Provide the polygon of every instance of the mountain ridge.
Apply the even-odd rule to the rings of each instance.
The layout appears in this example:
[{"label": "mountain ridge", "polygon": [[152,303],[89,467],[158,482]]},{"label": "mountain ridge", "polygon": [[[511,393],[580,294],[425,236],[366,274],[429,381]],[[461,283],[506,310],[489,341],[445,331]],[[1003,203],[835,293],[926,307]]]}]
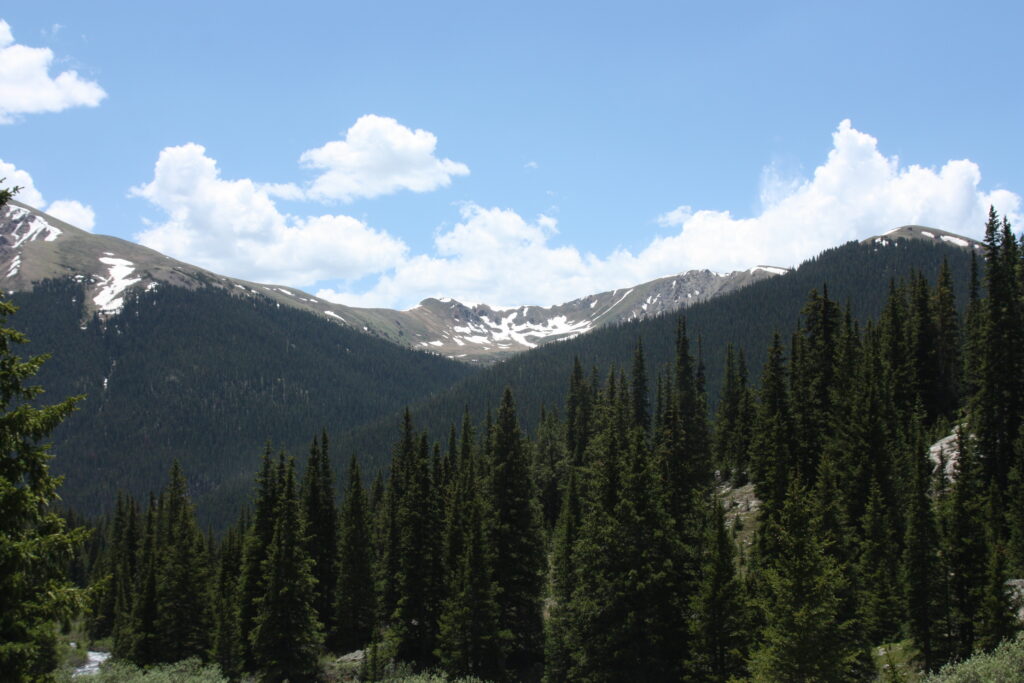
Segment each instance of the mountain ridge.
[{"label": "mountain ridge", "polygon": [[89,233],[14,199],[0,211],[0,276],[7,291],[30,291],[36,282],[68,276],[86,286],[88,312],[108,317],[120,311],[126,291],[170,285],[188,288],[211,287],[224,289],[237,296],[265,296],[282,305],[306,311],[409,348],[431,352],[468,362],[487,364],[549,342],[565,340],[604,326],[672,312],[789,271],[775,266],[756,266],[744,271],[717,273],[706,269],[683,272],[625,288],[591,294],[553,306],[522,305],[505,309],[484,304],[468,305],[448,298],[428,298],[408,310],[358,308],[331,302],[292,287],[260,283],[229,277],[177,260],[149,248],[119,238]]}]

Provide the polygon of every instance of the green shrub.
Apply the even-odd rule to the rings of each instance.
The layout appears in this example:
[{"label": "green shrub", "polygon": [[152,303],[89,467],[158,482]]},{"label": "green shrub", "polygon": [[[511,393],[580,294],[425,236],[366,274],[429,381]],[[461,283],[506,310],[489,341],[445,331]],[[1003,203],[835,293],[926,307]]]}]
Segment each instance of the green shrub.
[{"label": "green shrub", "polygon": [[1024,680],[1024,634],[1020,634],[1015,640],[1005,642],[991,652],[976,655],[965,661],[946,665],[937,673],[925,679],[927,683],[1016,683]]},{"label": "green shrub", "polygon": [[144,669],[125,661],[109,661],[101,665],[98,673],[92,676],[77,678],[74,680],[91,683],[227,683],[228,679],[222,676],[216,665],[205,665],[198,659],[192,658],[170,664],[163,664]]}]

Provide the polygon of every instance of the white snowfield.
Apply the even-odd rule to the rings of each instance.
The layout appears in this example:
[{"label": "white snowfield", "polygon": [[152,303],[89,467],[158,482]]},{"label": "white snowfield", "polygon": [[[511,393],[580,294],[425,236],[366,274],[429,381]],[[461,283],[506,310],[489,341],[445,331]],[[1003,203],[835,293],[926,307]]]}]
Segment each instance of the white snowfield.
[{"label": "white snowfield", "polygon": [[21,263],[21,255],[19,254],[14,257],[10,265],[7,274],[6,272],[6,277],[9,278],[15,276],[19,272]]},{"label": "white snowfield", "polygon": [[788,269],[779,267],[771,266],[759,265],[752,268],[748,271],[752,273],[761,272],[767,272],[771,274],[778,275],[782,275],[788,272]]},{"label": "white snowfield", "polygon": [[968,242],[961,238],[950,235],[944,235],[940,237],[944,241],[952,243],[962,247],[968,247]]},{"label": "white snowfield", "polygon": [[25,221],[11,235],[16,239],[12,247],[19,248],[26,242],[40,240],[51,242],[61,237],[62,231],[51,224],[41,217],[33,214],[26,210],[19,207],[10,207],[9,218],[14,221]]},{"label": "white snowfield", "polygon": [[119,312],[123,306],[124,301],[123,294],[127,288],[141,281],[141,277],[133,278],[129,277],[134,273],[135,265],[130,261],[109,256],[99,257],[99,261],[108,267],[108,277],[98,283],[98,288],[92,302],[98,307],[100,313],[111,314]]}]

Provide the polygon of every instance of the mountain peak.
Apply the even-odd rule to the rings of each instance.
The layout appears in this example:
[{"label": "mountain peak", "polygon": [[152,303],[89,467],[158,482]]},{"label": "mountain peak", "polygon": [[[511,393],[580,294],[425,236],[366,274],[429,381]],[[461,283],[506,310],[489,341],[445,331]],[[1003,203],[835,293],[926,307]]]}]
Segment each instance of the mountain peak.
[{"label": "mountain peak", "polygon": [[862,240],[861,244],[878,244],[885,247],[897,239],[909,239],[925,241],[941,242],[966,249],[981,250],[984,245],[979,241],[950,232],[932,227],[913,224],[898,227],[879,235]]}]

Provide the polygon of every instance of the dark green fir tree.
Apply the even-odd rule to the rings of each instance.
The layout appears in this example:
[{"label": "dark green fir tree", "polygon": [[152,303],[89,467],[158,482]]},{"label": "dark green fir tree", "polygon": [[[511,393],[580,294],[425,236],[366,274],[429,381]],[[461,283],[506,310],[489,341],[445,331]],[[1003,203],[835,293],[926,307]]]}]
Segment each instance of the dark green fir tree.
[{"label": "dark green fir tree", "polygon": [[316,594],[312,560],[305,549],[304,540],[306,529],[296,489],[294,461],[289,459],[286,465],[276,508],[272,540],[267,557],[263,564],[265,592],[258,602],[258,611],[250,640],[257,670],[266,681],[314,681],[319,673],[318,660],[322,638],[315,607]]}]

